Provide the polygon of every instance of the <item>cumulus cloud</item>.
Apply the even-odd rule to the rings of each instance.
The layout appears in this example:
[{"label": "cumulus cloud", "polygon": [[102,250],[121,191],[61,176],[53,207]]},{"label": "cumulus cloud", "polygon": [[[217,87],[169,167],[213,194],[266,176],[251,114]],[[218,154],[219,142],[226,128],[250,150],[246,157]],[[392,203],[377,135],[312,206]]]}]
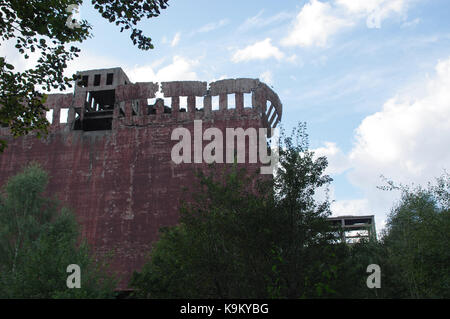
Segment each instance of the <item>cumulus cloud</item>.
[{"label": "cumulus cloud", "polygon": [[287,36],[282,39],[281,43],[286,46],[300,46],[304,47],[315,46],[325,46],[329,37],[341,29],[352,25],[353,23],[343,18],[338,17],[335,13],[332,6],[328,3],[324,3],[316,0],[311,0],[310,2],[304,5],[298,14],[295,20],[294,25]]},{"label": "cumulus cloud", "polygon": [[243,49],[236,51],[232,57],[232,61],[236,63],[238,62],[254,60],[265,60],[270,58],[274,58],[278,60],[284,59],[285,54],[272,44],[270,38],[267,38],[264,40],[248,46]]},{"label": "cumulus cloud", "polygon": [[366,21],[367,27],[372,28],[381,28],[381,21],[391,16],[396,15],[402,15],[406,13],[408,5],[411,0],[367,0],[363,1],[357,0],[337,0],[337,4],[341,5],[347,9],[349,13],[366,17]]},{"label": "cumulus cloud", "polygon": [[369,203],[367,199],[357,199],[353,200],[342,200],[336,201],[331,204],[331,209],[334,216],[339,216],[354,215],[358,216],[365,215],[370,215],[370,208]]},{"label": "cumulus cloud", "polygon": [[363,1],[355,0],[337,0],[337,3],[347,9],[349,13],[365,17],[366,21],[367,27],[372,28],[380,28],[382,20],[390,17],[396,15],[402,15],[406,13],[410,0],[367,0]]},{"label": "cumulus cloud", "polygon": [[317,149],[315,154],[326,155],[330,164],[329,173],[336,174],[344,172],[348,169],[347,176],[351,183],[359,188],[364,194],[363,198],[346,201],[338,201],[332,207],[336,213],[355,212],[365,212],[376,215],[378,230],[384,225],[386,215],[400,194],[391,192],[382,191],[376,188],[384,184],[381,175],[397,183],[423,185],[428,182],[432,182],[445,171],[450,171],[450,90],[450,58],[437,62],[434,76],[423,83],[424,92],[415,96],[411,93],[407,98],[399,95],[390,99],[385,103],[380,111],[366,117],[360,124],[355,132],[355,143],[352,150],[345,156],[334,143],[326,143],[324,147]]},{"label": "cumulus cloud", "polygon": [[198,79],[197,73],[193,70],[198,64],[199,60],[191,60],[181,56],[174,56],[171,63],[162,67],[156,71],[155,69],[157,64],[159,66],[161,61],[156,61],[159,63],[141,66],[129,67],[125,68],[125,71],[128,75],[131,81],[136,82],[147,82],[154,81],[152,82],[173,81],[196,80]]},{"label": "cumulus cloud", "polygon": [[329,164],[324,174],[334,175],[332,174],[340,174],[347,170],[350,167],[347,155],[342,152],[335,143],[331,142],[325,142],[323,147],[318,148],[313,150],[316,157],[325,156],[328,160]]},{"label": "cumulus cloud", "polygon": [[414,0],[337,0],[330,2],[324,2],[317,0],[309,0],[301,9],[294,21],[293,26],[286,37],[282,39],[281,44],[287,46],[295,46],[306,47],[317,46],[321,47],[326,46],[330,37],[335,34],[346,28],[354,26],[360,21],[365,19],[367,27],[372,28],[380,28],[382,21],[392,17],[398,16],[405,17],[410,4]]},{"label": "cumulus cloud", "polygon": [[450,105],[450,58],[438,63],[436,67],[436,76],[425,83],[426,93],[421,96],[413,98],[395,97],[385,103],[382,110],[365,118],[356,131],[356,144],[349,157],[355,168],[351,175],[353,182],[360,184],[367,180],[373,180],[376,174],[382,174],[401,182],[415,181],[421,183],[428,181],[450,167]]}]

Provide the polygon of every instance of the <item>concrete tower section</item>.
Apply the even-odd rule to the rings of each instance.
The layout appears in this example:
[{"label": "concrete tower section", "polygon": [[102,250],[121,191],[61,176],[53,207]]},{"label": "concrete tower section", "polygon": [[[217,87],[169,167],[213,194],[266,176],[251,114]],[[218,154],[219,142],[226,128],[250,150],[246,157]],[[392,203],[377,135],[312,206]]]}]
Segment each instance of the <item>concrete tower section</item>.
[{"label": "concrete tower section", "polygon": [[[276,93],[265,84],[256,79],[228,79],[210,83],[195,81],[180,81],[157,83],[147,82],[131,83],[121,68],[81,71],[73,94],[49,94],[46,104],[52,116],[48,137],[38,139],[34,134],[14,139],[7,128],[0,128],[0,137],[8,141],[8,147],[0,157],[0,185],[30,162],[38,162],[50,173],[49,195],[54,196],[73,209],[82,227],[82,233],[98,254],[113,253],[112,269],[124,277],[119,288],[125,289],[132,272],[141,269],[161,226],[175,225],[178,221],[180,201],[184,188],[191,190],[194,178],[194,168],[208,168],[207,163],[174,163],[170,154],[177,141],[170,139],[175,128],[185,127],[194,135],[194,121],[202,120],[202,132],[209,128],[217,128],[225,132],[226,128],[257,129],[275,127],[282,118],[282,105]],[[249,169],[260,169],[261,163],[245,163]],[[163,94],[164,99],[155,99],[158,92]],[[244,100],[249,101],[250,107],[244,107]],[[202,146],[210,142],[204,140]]]}]

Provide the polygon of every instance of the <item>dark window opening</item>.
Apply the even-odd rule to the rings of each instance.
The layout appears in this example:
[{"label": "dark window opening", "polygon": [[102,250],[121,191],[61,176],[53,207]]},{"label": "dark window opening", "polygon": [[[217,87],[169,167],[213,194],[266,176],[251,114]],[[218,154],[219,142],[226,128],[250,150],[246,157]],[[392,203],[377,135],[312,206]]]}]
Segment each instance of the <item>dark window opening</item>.
[{"label": "dark window opening", "polygon": [[76,114],[75,112],[75,117],[73,129],[76,130],[80,130],[82,129],[80,116],[78,112],[80,111],[76,110],[75,109]]},{"label": "dark window opening", "polygon": [[88,86],[88,82],[89,76],[82,76],[82,78],[80,82],[78,82],[78,85],[82,87],[86,87]]},{"label": "dark window opening", "polygon": [[107,74],[106,85],[112,85],[113,83],[114,75],[113,73],[109,73]]},{"label": "dark window opening", "polygon": [[80,119],[76,119],[74,123],[74,125],[73,129],[76,130],[82,130],[81,120]]},{"label": "dark window opening", "polygon": [[111,118],[91,119],[85,119],[83,122],[83,131],[92,131],[107,130],[111,130],[112,128],[112,116]]},{"label": "dark window opening", "polygon": [[147,113],[148,115],[155,114],[156,114],[156,107],[155,109],[154,105],[148,105],[147,108]]},{"label": "dark window opening", "polygon": [[88,92],[89,96],[88,101],[86,105],[86,112],[98,112],[110,110],[114,110],[115,98],[115,90],[104,90],[100,91],[94,91]]},{"label": "dark window opening", "polygon": [[94,77],[94,86],[100,86],[101,76],[100,74],[96,74]]},{"label": "dark window opening", "polygon": [[77,112],[74,125],[74,130],[92,131],[103,130],[112,130],[112,124],[115,101],[115,90],[103,90],[101,91],[90,91],[87,95],[87,100],[85,104],[85,110],[83,120],[82,122],[81,119],[80,113]]}]

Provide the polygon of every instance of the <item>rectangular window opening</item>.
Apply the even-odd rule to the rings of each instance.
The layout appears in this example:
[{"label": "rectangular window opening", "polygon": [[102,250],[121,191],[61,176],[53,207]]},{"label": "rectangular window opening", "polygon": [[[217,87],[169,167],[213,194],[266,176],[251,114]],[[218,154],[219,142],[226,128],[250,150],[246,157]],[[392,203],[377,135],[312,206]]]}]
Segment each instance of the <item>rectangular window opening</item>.
[{"label": "rectangular window opening", "polygon": [[187,112],[187,96],[180,96],[180,112]]},{"label": "rectangular window opening", "polygon": [[46,118],[49,123],[52,124],[53,120],[53,111],[55,110],[51,109],[50,110],[46,112]]},{"label": "rectangular window opening", "polygon": [[219,96],[212,96],[212,110],[219,110]]},{"label": "rectangular window opening", "polygon": [[228,109],[235,109],[236,107],[235,98],[235,94],[228,94],[227,97],[228,105]]},{"label": "rectangular window opening", "polygon": [[201,97],[196,96],[195,98],[196,108],[197,111],[200,111],[204,109],[204,104],[203,106],[204,99],[205,98]]},{"label": "rectangular window opening", "polygon": [[60,111],[60,123],[63,124],[67,123],[68,121],[68,113],[69,109],[67,108],[61,108]]},{"label": "rectangular window opening", "polygon": [[114,78],[114,74],[113,73],[109,73],[107,74],[106,85],[112,85],[113,83]]},{"label": "rectangular window opening", "polygon": [[252,106],[252,94],[250,93],[244,93],[244,107],[247,108],[251,108]]},{"label": "rectangular window opening", "polygon": [[82,76],[82,78],[80,82],[78,82],[78,85],[82,87],[87,87],[88,85],[89,76]]},{"label": "rectangular window opening", "polygon": [[94,77],[94,86],[100,86],[101,76],[100,74],[96,74]]}]

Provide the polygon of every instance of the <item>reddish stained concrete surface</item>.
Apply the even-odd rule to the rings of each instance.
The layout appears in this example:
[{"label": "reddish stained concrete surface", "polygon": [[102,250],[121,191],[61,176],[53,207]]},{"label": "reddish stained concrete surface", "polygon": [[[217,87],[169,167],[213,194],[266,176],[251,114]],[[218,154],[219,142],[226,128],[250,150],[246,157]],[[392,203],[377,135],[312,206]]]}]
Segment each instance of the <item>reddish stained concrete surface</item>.
[{"label": "reddish stained concrete surface", "polygon": [[[82,226],[82,233],[99,256],[113,251],[112,270],[122,277],[118,289],[127,289],[128,281],[133,271],[141,269],[150,251],[152,243],[157,240],[159,227],[177,224],[180,201],[185,195],[185,190],[194,191],[194,168],[206,168],[207,164],[175,164],[171,158],[171,149],[178,141],[171,141],[172,131],[178,127],[189,128],[193,139],[194,120],[202,120],[203,131],[209,127],[217,127],[225,133],[225,128],[260,128],[275,127],[281,118],[282,107],[277,95],[266,85],[254,79],[236,79],[217,81],[207,86],[206,82],[191,81],[162,83],[162,94],[170,99],[170,111],[161,99],[149,105],[149,99],[155,98],[160,85],[153,83],[131,83],[120,68],[79,72],[80,76],[88,76],[83,86],[77,85],[74,94],[51,94],[45,105],[54,112],[49,135],[41,140],[32,135],[13,139],[6,128],[0,128],[0,136],[8,141],[8,147],[0,157],[0,185],[19,171],[29,162],[38,162],[51,174],[48,192],[72,208]],[[179,112],[181,96],[187,96],[187,112]],[[60,111],[65,108],[69,110],[67,123],[60,123]],[[251,94],[253,107],[244,107],[244,94]],[[212,110],[212,100],[213,96],[219,96],[219,110]],[[228,94],[235,95],[235,108],[229,109]],[[243,164],[250,170],[260,169],[261,164]],[[196,105],[196,97],[201,97],[203,106]]]}]

